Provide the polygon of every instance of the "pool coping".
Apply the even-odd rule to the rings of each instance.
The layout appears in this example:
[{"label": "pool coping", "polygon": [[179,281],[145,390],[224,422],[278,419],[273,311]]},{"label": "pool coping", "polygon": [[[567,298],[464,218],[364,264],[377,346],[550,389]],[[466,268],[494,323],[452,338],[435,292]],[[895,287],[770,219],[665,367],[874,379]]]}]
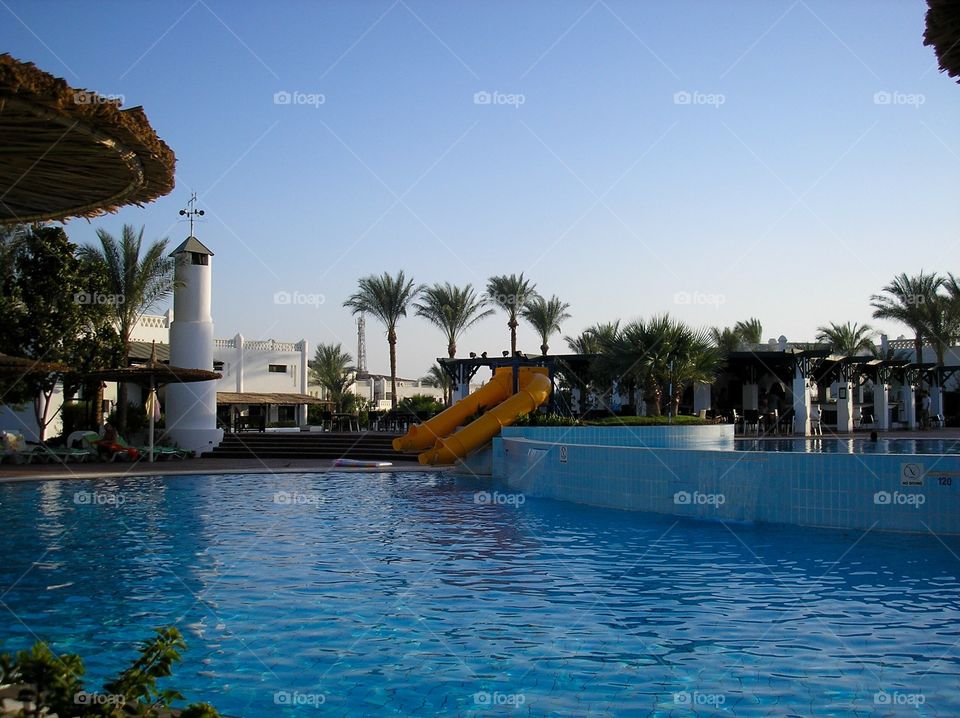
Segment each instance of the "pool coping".
[{"label": "pool coping", "polygon": [[0,484],[33,481],[111,479],[153,476],[178,476],[201,475],[324,473],[330,472],[363,474],[368,473],[440,472],[453,467],[424,466],[415,461],[405,462],[393,462],[392,466],[372,467],[339,467],[333,465],[333,460],[249,459],[201,459],[167,462],[125,464],[121,471],[115,464],[99,463],[28,465],[0,465]]}]

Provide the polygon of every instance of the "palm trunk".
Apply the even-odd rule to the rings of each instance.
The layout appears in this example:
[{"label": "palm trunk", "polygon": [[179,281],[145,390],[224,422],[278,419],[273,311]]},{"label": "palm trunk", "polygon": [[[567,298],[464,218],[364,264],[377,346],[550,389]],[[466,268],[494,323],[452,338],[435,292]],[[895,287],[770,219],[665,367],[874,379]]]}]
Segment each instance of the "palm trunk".
[{"label": "palm trunk", "polygon": [[518,323],[515,318],[511,318],[508,324],[509,329],[510,327],[511,339],[511,357],[514,357],[516,355],[517,347],[517,329]]},{"label": "palm trunk", "polygon": [[392,409],[397,409],[397,404],[396,365],[396,346],[397,338],[395,330],[391,328],[388,332],[389,354],[391,377],[391,403]]},{"label": "palm trunk", "polygon": [[547,356],[549,348],[547,343],[545,339],[540,348],[543,356]]}]

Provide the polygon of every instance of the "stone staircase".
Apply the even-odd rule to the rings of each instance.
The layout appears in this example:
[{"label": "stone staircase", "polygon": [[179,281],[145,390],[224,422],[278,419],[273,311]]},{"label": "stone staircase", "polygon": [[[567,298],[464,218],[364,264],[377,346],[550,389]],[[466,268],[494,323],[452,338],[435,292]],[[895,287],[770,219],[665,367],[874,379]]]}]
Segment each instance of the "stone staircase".
[{"label": "stone staircase", "polygon": [[377,432],[305,432],[275,433],[244,432],[225,434],[223,442],[211,452],[204,454],[205,457],[242,459],[259,458],[322,459],[331,460],[341,458],[364,460],[417,462],[417,454],[402,454],[393,450],[391,443],[396,434]]}]

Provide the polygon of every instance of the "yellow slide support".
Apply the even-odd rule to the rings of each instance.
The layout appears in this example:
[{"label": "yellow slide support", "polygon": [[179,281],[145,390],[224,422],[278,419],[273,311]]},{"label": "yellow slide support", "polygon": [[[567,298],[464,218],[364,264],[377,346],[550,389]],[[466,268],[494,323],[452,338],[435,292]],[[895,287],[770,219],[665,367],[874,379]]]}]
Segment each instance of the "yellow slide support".
[{"label": "yellow slide support", "polygon": [[525,367],[528,371],[527,382],[520,382],[521,387],[518,392],[451,436],[438,439],[433,448],[420,454],[419,462],[424,465],[442,465],[453,464],[456,459],[462,458],[475,449],[484,445],[499,433],[502,427],[511,425],[519,415],[533,411],[547,400],[551,392],[551,383],[545,369]]},{"label": "yellow slide support", "polygon": [[[513,372],[511,367],[501,367],[495,371],[494,375],[488,383],[433,418],[410,428],[406,435],[394,439],[392,443],[394,450],[401,452],[420,452],[433,447],[437,440],[450,435],[470,417],[495,406],[507,399],[512,393]],[[520,367],[518,374],[518,385],[522,388],[529,382],[534,373],[542,373],[546,370],[533,367]]]}]

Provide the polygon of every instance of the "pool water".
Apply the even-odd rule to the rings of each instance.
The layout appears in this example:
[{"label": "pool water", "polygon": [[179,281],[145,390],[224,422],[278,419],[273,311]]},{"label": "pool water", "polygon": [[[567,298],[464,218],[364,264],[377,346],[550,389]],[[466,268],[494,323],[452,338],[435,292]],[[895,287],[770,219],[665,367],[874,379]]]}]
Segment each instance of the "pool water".
[{"label": "pool water", "polygon": [[804,453],[862,453],[887,454],[960,454],[960,439],[911,439],[901,438],[870,440],[866,437],[844,438],[825,436],[824,437],[790,438],[735,438],[735,450],[750,451],[797,452]]},{"label": "pool water", "polygon": [[325,474],[172,477],[0,484],[0,634],[5,652],[27,647],[39,636],[59,651],[84,655],[92,688],[133,657],[136,642],[158,625],[177,624],[189,644],[174,683],[191,700],[208,700],[228,715],[244,717],[312,715],[767,716],[960,715],[960,539],[692,521],[528,498],[444,473]]}]

